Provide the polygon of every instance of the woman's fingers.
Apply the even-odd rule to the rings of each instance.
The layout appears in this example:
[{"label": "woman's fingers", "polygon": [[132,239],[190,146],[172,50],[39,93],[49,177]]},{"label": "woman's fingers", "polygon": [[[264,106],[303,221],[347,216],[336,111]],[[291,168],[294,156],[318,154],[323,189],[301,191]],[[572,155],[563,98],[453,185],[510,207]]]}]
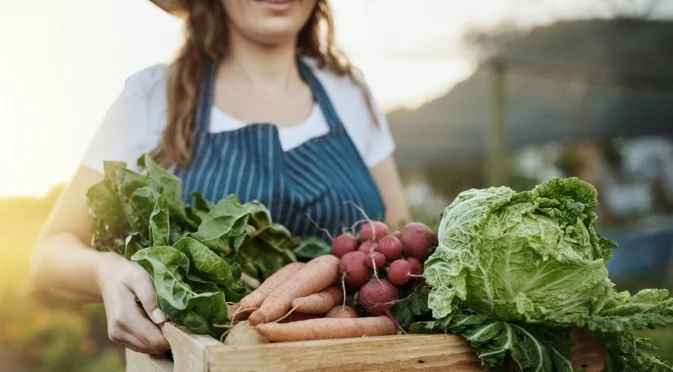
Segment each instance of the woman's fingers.
[{"label": "woman's fingers", "polygon": [[147,318],[142,308],[136,304],[135,299],[136,295],[129,290],[123,290],[123,286],[117,300],[119,311],[115,313],[112,319],[112,323],[108,325],[109,332],[117,336],[130,342],[134,342],[137,340],[141,343],[143,352],[150,354],[160,354],[170,349],[169,345],[158,326]]},{"label": "woman's fingers", "polygon": [[136,338],[136,337],[129,333],[124,331],[120,328],[109,329],[109,339],[113,342],[139,353],[147,353],[148,348],[146,344]]},{"label": "woman's fingers", "polygon": [[124,277],[124,283],[135,295],[139,300],[145,312],[155,324],[160,325],[167,321],[167,317],[159,308],[157,304],[156,291],[153,283],[149,275],[141,266],[134,262],[128,262],[133,266],[133,270],[129,275]]},{"label": "woman's fingers", "polygon": [[[148,309],[156,308],[156,300],[150,297],[155,297],[153,285],[148,289],[148,283],[142,275],[145,271],[138,265],[129,261],[124,260],[110,263],[110,270],[105,270],[99,279],[108,325],[108,335],[110,340],[135,351],[148,354],[160,354],[170,349],[169,345],[158,326],[153,323],[144,312]],[[144,307],[139,306],[136,302],[137,296],[140,300]]]}]

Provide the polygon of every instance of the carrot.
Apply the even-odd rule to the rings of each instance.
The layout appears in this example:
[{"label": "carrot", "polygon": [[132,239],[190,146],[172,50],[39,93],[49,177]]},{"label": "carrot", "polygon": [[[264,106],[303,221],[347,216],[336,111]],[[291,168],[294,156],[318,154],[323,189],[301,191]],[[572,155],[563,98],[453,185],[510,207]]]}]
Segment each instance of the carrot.
[{"label": "carrot", "polygon": [[358,314],[352,307],[340,305],[333,308],[325,314],[325,318],[358,318]]},{"label": "carrot", "polygon": [[271,293],[267,297],[257,310],[250,314],[249,321],[254,325],[275,320],[287,313],[292,306],[292,302],[295,298],[302,297],[321,291],[334,283],[338,278],[338,272],[339,258],[332,255],[324,255],[311,260],[298,271],[285,281]]},{"label": "carrot", "polygon": [[[268,278],[251,293],[239,301],[239,303],[229,307],[228,314],[230,318],[237,317],[235,320],[239,320],[245,317],[244,311],[245,312],[259,308],[270,293],[303,267],[306,265],[302,262],[294,262],[283,267]],[[240,313],[240,316],[236,313]]]},{"label": "carrot", "polygon": [[332,285],[323,291],[303,297],[296,298],[292,302],[292,307],[300,312],[314,314],[324,314],[342,301],[343,297],[342,288],[337,285]]},{"label": "carrot", "polygon": [[306,320],[289,323],[271,323],[261,324],[256,326],[257,332],[270,341],[275,342],[301,341],[327,339],[350,338],[369,336],[376,336],[393,335],[397,333],[397,328],[393,321],[386,316],[378,316],[380,317],[348,318],[337,319],[331,318],[322,318]]}]

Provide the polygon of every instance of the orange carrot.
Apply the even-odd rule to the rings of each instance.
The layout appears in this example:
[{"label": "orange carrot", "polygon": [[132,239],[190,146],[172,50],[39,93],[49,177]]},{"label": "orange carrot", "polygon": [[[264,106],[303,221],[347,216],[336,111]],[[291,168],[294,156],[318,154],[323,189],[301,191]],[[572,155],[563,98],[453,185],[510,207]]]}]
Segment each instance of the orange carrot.
[{"label": "orange carrot", "polygon": [[259,333],[270,341],[277,342],[299,341],[329,339],[350,338],[369,336],[373,336],[396,335],[397,328],[394,322],[386,316],[380,316],[378,317],[368,317],[349,319],[320,318],[287,323],[269,323],[257,325],[255,328]]},{"label": "orange carrot", "polygon": [[352,307],[348,306],[339,305],[334,307],[329,311],[325,314],[325,318],[358,318],[358,314]]},{"label": "orange carrot", "polygon": [[298,271],[306,264],[302,262],[294,262],[283,267],[268,278],[257,288],[251,293],[239,301],[239,303],[229,307],[228,312],[229,317],[232,318],[236,314],[236,320],[240,320],[244,318],[247,311],[253,310],[259,308],[270,293]]},{"label": "orange carrot", "polygon": [[321,291],[336,282],[338,278],[338,272],[339,258],[332,255],[323,255],[310,261],[271,293],[267,297],[258,309],[251,314],[249,318],[250,323],[254,325],[278,319],[288,312],[292,306],[292,301],[296,298],[306,296]]},{"label": "orange carrot", "polygon": [[313,314],[324,314],[338,304],[342,302],[343,298],[342,288],[338,285],[333,285],[322,291],[308,296],[296,298],[292,302],[292,307],[296,309],[296,311]]}]

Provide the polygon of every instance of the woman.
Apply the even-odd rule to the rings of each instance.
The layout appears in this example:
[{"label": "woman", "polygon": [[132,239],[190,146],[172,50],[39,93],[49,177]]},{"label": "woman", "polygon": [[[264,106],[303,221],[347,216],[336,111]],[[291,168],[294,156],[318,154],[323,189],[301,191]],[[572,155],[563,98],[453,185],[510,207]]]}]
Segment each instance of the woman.
[{"label": "woman", "polygon": [[157,160],[174,171],[183,181],[187,203],[191,191],[197,190],[213,202],[233,192],[244,201],[258,199],[268,206],[275,220],[287,226],[296,235],[322,235],[320,228],[335,234],[363,217],[352,204],[360,205],[367,215],[395,225],[409,217],[392,154],[395,148],[384,117],[378,110],[361,75],[355,72],[334,46],[331,14],[326,0],[152,0],[164,9],[185,18],[187,40],[171,66],[157,65],[134,74],[108,112],[71,183],[51,215],[36,248],[32,271],[37,287],[45,293],[73,300],[104,301],[110,338],[128,348],[144,353],[161,353],[169,348],[158,326],[167,320],[156,304],[154,287],[147,273],[136,264],[109,253],[96,252],[89,247],[90,235],[85,192],[102,178],[103,160],[122,160],[132,167],[141,154],[152,151]]}]

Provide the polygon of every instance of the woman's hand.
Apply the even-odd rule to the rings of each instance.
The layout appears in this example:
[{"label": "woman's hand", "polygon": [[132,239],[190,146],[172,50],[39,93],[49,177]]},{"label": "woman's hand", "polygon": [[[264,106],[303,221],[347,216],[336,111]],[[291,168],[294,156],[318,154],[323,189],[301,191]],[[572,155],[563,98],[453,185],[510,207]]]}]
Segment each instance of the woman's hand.
[{"label": "woman's hand", "polygon": [[[162,333],[159,326],[168,319],[158,307],[156,300],[156,291],[149,275],[140,265],[115,254],[111,254],[108,260],[98,269],[98,283],[103,298],[108,324],[108,333],[110,340],[137,352],[149,354],[160,354],[169,350],[169,345]],[[136,301],[136,297],[140,301],[140,306]]]}]

